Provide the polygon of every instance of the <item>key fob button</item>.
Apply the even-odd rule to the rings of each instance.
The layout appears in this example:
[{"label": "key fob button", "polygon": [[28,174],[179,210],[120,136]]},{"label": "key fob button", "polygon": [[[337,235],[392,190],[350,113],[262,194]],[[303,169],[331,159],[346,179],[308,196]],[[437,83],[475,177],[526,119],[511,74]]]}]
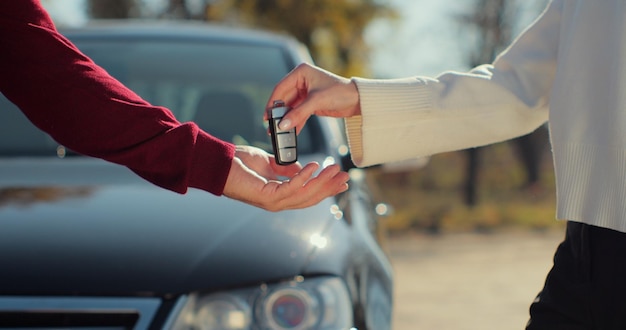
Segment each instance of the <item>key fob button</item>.
[{"label": "key fob button", "polygon": [[296,145],[296,140],[294,132],[289,134],[278,134],[277,137],[278,143],[281,148],[290,147],[295,147]]},{"label": "key fob button", "polygon": [[295,161],[296,155],[296,148],[286,148],[278,150],[281,162],[290,162]]}]

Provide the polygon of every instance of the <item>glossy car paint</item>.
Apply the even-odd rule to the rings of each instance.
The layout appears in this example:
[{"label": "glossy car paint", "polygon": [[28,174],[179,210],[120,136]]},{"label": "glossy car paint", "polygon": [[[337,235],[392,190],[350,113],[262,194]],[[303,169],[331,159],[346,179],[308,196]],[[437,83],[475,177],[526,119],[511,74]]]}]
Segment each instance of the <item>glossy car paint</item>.
[{"label": "glossy car paint", "polygon": [[[158,188],[142,180],[125,168],[96,159],[80,157],[0,157],[0,297],[35,296],[94,296],[159,297],[171,303],[176,297],[193,292],[212,292],[288,280],[296,276],[311,277],[322,275],[340,276],[352,294],[355,324],[362,329],[384,329],[390,327],[392,292],[392,270],[376,236],[378,224],[369,192],[357,169],[352,171],[351,190],[308,209],[273,213],[192,189],[184,196]],[[238,33],[229,30],[171,25],[164,27],[133,25],[115,25],[64,32],[73,40],[123,39],[136,40],[147,38],[180,42],[214,42],[218,40],[282,47],[287,67],[309,60],[299,44],[290,39],[250,32]],[[314,160],[323,163],[330,160],[345,163],[338,149],[345,145],[340,121],[324,118],[311,118],[309,125],[317,128],[315,152],[299,156],[302,163]]]}]

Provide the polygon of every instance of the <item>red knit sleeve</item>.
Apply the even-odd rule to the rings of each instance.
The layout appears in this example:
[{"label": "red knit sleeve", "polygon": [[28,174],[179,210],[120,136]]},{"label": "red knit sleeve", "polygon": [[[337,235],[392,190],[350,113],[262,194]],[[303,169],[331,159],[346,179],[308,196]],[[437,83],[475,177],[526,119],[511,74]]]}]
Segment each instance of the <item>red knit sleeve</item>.
[{"label": "red knit sleeve", "polygon": [[220,140],[202,131],[193,123],[179,123],[168,109],[151,105],[112,77],[83,54],[69,41],[58,33],[48,15],[37,0],[21,0],[17,1],[0,1],[0,91],[21,109],[35,125],[52,136],[56,141],[77,152],[123,165],[154,184],[184,194],[188,187],[199,188],[217,195],[222,194],[234,153],[234,145]]}]

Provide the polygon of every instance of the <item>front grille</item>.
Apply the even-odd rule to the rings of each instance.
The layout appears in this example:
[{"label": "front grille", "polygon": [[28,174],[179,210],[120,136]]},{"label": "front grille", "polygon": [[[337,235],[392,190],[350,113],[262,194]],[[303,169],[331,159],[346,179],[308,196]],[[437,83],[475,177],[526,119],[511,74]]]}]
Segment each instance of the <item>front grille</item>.
[{"label": "front grille", "polygon": [[30,312],[6,311],[0,312],[0,329],[12,329],[16,328],[27,329],[62,329],[133,329],[137,323],[138,317],[138,313],[134,312],[86,312],[64,311],[34,311]]},{"label": "front grille", "polygon": [[85,329],[96,330],[107,330],[130,329],[134,330],[147,329],[154,318],[161,301],[157,298],[113,298],[109,297],[99,298],[59,297],[0,297],[0,330],[13,329],[45,329],[49,330],[64,329],[81,330]]}]

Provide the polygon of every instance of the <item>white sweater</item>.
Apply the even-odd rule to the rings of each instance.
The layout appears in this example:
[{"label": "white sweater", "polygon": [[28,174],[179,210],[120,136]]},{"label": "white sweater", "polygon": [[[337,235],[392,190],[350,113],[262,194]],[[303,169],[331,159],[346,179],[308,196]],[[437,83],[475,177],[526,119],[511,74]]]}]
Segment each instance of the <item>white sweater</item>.
[{"label": "white sweater", "polygon": [[553,0],[539,18],[527,29],[490,65],[480,66],[466,73],[447,72],[435,78],[419,77],[385,80],[353,78],[359,90],[362,115],[346,120],[351,151],[356,165],[365,166],[485,145],[527,134],[549,120],[557,187],[557,218],[582,222],[626,232],[626,0]]}]

